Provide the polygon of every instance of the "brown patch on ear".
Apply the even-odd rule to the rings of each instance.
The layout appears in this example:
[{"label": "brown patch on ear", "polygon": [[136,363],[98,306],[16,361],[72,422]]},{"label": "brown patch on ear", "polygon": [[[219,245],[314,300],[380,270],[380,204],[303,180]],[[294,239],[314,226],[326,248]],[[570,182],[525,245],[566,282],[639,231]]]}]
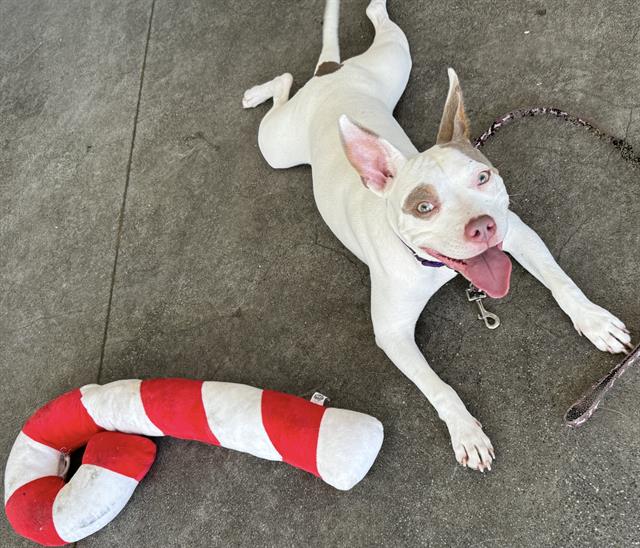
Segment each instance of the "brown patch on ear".
[{"label": "brown patch on ear", "polygon": [[404,212],[413,216],[419,219],[424,219],[433,213],[433,211],[422,213],[417,210],[417,206],[422,202],[429,202],[436,208],[441,204],[436,190],[434,186],[429,184],[423,184],[413,189],[409,195],[405,200],[402,208]]},{"label": "brown patch on ear", "polygon": [[342,66],[342,64],[331,61],[321,63],[319,66],[318,66],[314,75],[318,77],[333,73],[340,69]]},{"label": "brown patch on ear", "polygon": [[[456,113],[456,117],[454,122],[454,126],[458,131],[464,139],[470,141],[470,125],[469,120],[466,114],[461,89],[459,92],[459,99],[458,110]],[[461,136],[456,134],[456,133],[454,130],[454,138]]]},{"label": "brown patch on ear", "polygon": [[448,73],[450,82],[449,89],[435,144],[443,144],[452,141],[462,141],[470,139],[470,125],[465,111],[462,92],[457,75],[453,69],[449,69]]}]

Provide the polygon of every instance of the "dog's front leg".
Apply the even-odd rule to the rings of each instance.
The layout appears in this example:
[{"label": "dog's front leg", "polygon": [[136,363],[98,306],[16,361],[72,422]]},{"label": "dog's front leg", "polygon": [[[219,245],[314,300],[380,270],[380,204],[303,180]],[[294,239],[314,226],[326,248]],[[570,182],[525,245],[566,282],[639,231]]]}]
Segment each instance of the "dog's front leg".
[{"label": "dog's front leg", "polygon": [[591,302],[556,262],[541,238],[514,213],[509,211],[509,223],[508,230],[503,242],[503,249],[512,255],[520,264],[549,289],[563,311],[570,317],[576,330],[588,338],[599,350],[613,353],[626,352],[625,346],[630,345],[630,335],[623,322],[603,308]]},{"label": "dog's front leg", "polygon": [[414,336],[416,322],[426,302],[437,288],[427,291],[421,287],[415,292],[408,290],[406,285],[391,283],[387,280],[377,280],[372,275],[372,319],[377,344],[391,360],[421,391],[436,410],[440,418],[446,423],[457,461],[461,464],[480,471],[489,470],[495,454],[490,441],[483,431],[480,423],[468,411],[462,401],[453,389],[439,378],[429,365],[416,344]]}]

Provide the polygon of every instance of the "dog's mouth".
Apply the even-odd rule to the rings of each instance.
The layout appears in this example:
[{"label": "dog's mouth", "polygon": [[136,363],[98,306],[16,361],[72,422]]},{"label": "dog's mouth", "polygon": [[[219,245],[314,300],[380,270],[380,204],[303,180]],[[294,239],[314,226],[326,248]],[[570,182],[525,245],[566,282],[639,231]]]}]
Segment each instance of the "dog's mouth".
[{"label": "dog's mouth", "polygon": [[497,298],[503,297],[508,293],[512,268],[511,260],[502,249],[502,244],[500,243],[478,255],[464,260],[451,258],[441,254],[429,248],[422,248],[429,254],[461,274],[478,288],[486,292],[490,297]]}]

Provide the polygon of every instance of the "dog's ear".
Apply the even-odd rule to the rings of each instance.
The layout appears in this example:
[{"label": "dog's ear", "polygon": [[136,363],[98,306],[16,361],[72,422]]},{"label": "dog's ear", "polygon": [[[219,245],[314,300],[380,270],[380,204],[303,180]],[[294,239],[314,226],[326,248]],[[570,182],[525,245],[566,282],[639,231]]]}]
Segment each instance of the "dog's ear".
[{"label": "dog's ear", "polygon": [[350,120],[346,115],[342,115],[339,120],[340,135],[346,155],[349,161],[359,174],[364,185],[378,195],[383,196],[389,189],[393,179],[406,160],[403,154],[387,141],[369,130],[364,128]]},{"label": "dog's ear", "polygon": [[440,124],[436,142],[438,144],[442,144],[454,141],[465,141],[470,139],[470,132],[469,123],[465,112],[461,87],[457,76],[453,68],[448,68],[449,84],[449,89],[442,118]]}]

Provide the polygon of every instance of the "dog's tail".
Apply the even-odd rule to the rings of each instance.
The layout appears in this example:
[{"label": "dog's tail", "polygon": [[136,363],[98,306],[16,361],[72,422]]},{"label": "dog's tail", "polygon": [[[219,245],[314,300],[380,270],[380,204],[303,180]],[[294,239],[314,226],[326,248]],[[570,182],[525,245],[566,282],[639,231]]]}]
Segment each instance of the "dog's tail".
[{"label": "dog's tail", "polygon": [[326,0],[323,22],[323,39],[322,48],[318,62],[316,66],[316,71],[321,64],[326,63],[340,63],[340,55],[338,34],[339,22],[340,0]]}]

